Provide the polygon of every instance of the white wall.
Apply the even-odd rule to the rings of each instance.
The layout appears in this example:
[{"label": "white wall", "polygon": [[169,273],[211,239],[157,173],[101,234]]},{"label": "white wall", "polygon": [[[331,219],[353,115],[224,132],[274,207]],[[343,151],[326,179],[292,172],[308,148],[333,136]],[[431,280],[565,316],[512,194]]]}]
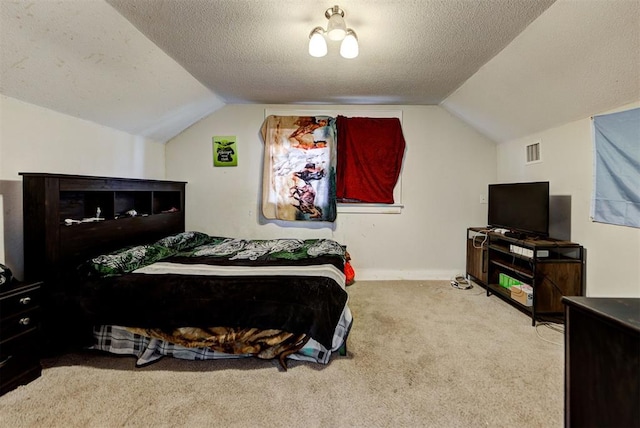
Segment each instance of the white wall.
[{"label": "white wall", "polygon": [[[499,145],[497,149],[498,177],[499,182],[549,180],[551,194],[572,195],[571,240],[581,244],[587,249],[586,282],[586,294],[590,297],[640,297],[640,229],[592,222],[590,218],[590,208],[593,185],[593,139],[591,118],[580,120]],[[525,146],[538,140],[541,140],[542,162],[524,166]],[[640,102],[616,109],[616,111],[638,107]]]},{"label": "white wall", "polygon": [[[101,175],[140,178],[167,178],[187,181],[187,228],[219,235],[258,238],[283,237],[331,237],[347,245],[359,278],[446,278],[464,271],[465,227],[486,225],[486,205],[479,203],[479,196],[486,193],[486,185],[492,182],[550,180],[552,194],[572,195],[572,239],[587,248],[587,296],[640,296],[640,229],[591,222],[589,215],[592,186],[593,144],[590,118],[586,118],[497,146],[439,107],[431,106],[393,106],[403,110],[403,127],[407,145],[403,174],[403,209],[401,214],[340,214],[335,224],[313,223],[289,224],[265,221],[259,214],[262,144],[259,134],[265,108],[278,108],[283,106],[230,105],[197,123],[164,146],[108,128],[5,97],[0,95],[0,234],[0,262],[9,266],[20,279],[22,275],[22,185],[19,171]],[[233,168],[213,168],[211,139],[212,135],[237,135],[240,166]],[[541,139],[543,163],[523,166],[524,146]],[[389,106],[367,106],[361,108],[389,110]],[[636,103],[616,109],[623,110],[640,106]],[[304,109],[318,109],[313,106],[286,106]]]},{"label": "white wall", "polygon": [[[392,106],[403,111],[403,130],[407,145],[403,170],[403,209],[401,214],[339,214],[335,224],[306,222],[289,223],[266,221],[260,215],[260,198],[263,146],[259,131],[263,121],[265,108],[276,109],[284,106],[254,105],[228,105],[185,131],[166,145],[166,178],[187,181],[187,229],[198,230],[214,235],[262,239],[278,237],[329,237],[347,245],[358,278],[408,278],[412,279],[447,278],[465,271],[465,239],[467,226],[486,226],[486,205],[480,203],[480,195],[486,195],[487,184],[496,180],[496,145],[438,106]],[[213,135],[235,135],[238,140],[239,167],[213,167],[212,139]],[[389,106],[357,106],[358,110],[389,110]],[[285,106],[302,110],[317,110],[319,106]],[[324,111],[340,106],[321,106]]]},{"label": "white wall", "polygon": [[164,145],[137,137],[109,128],[0,95],[0,194],[2,201],[4,219],[0,236],[4,263],[11,268],[15,276],[22,279],[23,267],[22,199],[22,182],[19,172],[44,172],[140,178],[164,178],[165,161],[164,154]]}]

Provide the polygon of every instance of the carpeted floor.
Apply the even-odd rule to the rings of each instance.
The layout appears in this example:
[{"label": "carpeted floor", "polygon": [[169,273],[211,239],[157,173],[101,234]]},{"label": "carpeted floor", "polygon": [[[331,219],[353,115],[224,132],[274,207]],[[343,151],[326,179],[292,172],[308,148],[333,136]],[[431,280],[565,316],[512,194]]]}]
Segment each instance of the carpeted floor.
[{"label": "carpeted floor", "polygon": [[0,397],[0,427],[172,427],[176,426],[271,427],[287,426],[334,427],[563,427],[563,332],[542,326],[531,327],[531,318],[496,297],[486,297],[484,289],[457,290],[451,287],[448,281],[360,281],[349,288],[354,324],[348,343],[348,356],[334,358],[327,366],[291,361],[287,372],[282,371],[277,362],[254,359],[194,362],[166,358],[145,368],[134,368],[135,359],[91,353],[75,353],[43,361],[44,370],[41,378]]}]

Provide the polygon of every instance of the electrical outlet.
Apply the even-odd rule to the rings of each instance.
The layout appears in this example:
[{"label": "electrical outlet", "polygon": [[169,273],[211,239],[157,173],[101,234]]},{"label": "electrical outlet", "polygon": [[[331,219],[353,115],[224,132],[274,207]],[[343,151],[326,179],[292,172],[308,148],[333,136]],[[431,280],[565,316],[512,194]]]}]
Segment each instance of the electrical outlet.
[{"label": "electrical outlet", "polygon": [[485,204],[487,203],[487,199],[485,195],[480,195],[480,202],[481,204]]}]

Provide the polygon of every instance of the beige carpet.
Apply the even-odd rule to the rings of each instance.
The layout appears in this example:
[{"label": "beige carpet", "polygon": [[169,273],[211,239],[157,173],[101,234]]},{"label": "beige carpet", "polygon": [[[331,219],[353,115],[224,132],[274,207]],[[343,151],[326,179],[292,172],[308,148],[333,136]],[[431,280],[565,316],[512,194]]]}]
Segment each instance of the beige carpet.
[{"label": "beige carpet", "polygon": [[45,360],[42,378],[0,397],[0,426],[5,427],[172,427],[176,426],[267,427],[291,426],[324,427],[563,427],[563,333],[543,326],[532,328],[530,318],[494,296],[486,297],[484,290],[477,286],[469,290],[454,289],[445,281],[371,281],[357,283],[350,287],[350,305],[355,319],[347,357],[336,356],[327,366],[291,361],[287,372],[281,371],[277,362],[253,359],[193,362],[166,358],[146,368],[135,369],[134,359],[89,353],[78,353]]}]

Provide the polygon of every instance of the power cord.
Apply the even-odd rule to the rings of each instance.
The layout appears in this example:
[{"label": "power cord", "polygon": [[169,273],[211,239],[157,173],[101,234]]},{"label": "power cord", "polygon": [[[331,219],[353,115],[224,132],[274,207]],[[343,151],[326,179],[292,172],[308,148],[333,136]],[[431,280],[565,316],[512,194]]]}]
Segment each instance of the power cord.
[{"label": "power cord", "polygon": [[[479,249],[484,248],[488,238],[488,233],[492,230],[488,230],[484,229],[478,231],[478,234],[474,235],[472,240],[472,244],[474,248]],[[479,236],[483,237],[483,240],[479,243],[481,244],[477,244],[476,240]]]},{"label": "power cord", "polygon": [[562,325],[550,322],[542,322],[536,324],[535,328],[536,334],[538,338],[544,341],[557,345],[561,346],[565,343],[559,343],[545,338],[540,335],[538,328],[540,326],[544,326],[551,330],[564,335],[564,326]]},{"label": "power cord", "polygon": [[452,287],[458,289],[463,290],[467,290],[473,288],[473,286],[470,281],[465,278],[464,276],[460,275],[459,275],[452,278],[450,283]]}]

